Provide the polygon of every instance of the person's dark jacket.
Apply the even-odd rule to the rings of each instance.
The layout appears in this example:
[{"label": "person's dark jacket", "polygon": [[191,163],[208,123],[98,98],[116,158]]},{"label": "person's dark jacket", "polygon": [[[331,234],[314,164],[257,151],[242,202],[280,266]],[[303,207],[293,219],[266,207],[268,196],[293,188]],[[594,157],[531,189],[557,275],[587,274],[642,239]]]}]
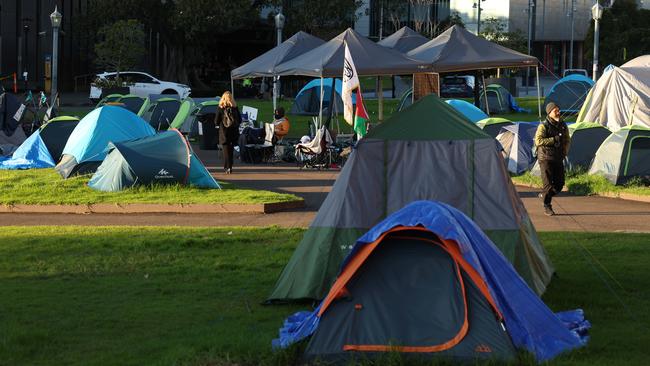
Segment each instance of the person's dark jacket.
[{"label": "person's dark jacket", "polygon": [[[218,126],[219,132],[219,144],[223,145],[226,144],[237,144],[239,136],[239,127],[241,123],[241,115],[237,107],[226,107],[224,108],[218,107],[216,112],[215,119],[215,125]],[[225,114],[224,109],[231,109],[235,120],[235,123],[229,127],[225,127],[223,123]]]},{"label": "person's dark jacket", "polygon": [[536,132],[534,141],[537,151],[537,159],[545,161],[562,161],[568,153],[570,145],[570,137],[568,128],[565,122],[561,120],[556,122],[547,117],[545,121],[540,124]]}]

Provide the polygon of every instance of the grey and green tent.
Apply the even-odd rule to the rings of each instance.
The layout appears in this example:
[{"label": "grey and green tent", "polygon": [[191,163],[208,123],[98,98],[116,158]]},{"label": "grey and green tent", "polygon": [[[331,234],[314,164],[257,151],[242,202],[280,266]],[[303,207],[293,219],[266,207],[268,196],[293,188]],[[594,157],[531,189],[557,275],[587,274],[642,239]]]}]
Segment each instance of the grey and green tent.
[{"label": "grey and green tent", "polygon": [[131,94],[123,96],[116,100],[116,102],[123,104],[123,107],[137,115],[142,115],[147,108],[149,104],[149,100],[150,99]]},{"label": "grey and green tent", "polygon": [[372,130],[356,146],[334,185],[290,260],[280,275],[268,301],[308,299],[322,299],[335,279],[341,264],[356,239],[384,218],[415,200],[437,200],[452,205],[473,219],[487,234],[536,293],[543,293],[554,271],[527,213],[510,179],[495,140],[434,95],[428,95]]},{"label": "grey and green tent", "polygon": [[[504,87],[498,84],[489,84],[480,94],[480,109],[489,114],[502,114],[511,112],[508,95],[509,93]],[[487,101],[487,107],[486,104],[486,99]]]},{"label": "grey and green tent", "polygon": [[622,127],[619,131],[613,133],[602,143],[595,156],[588,174],[597,174],[602,175],[611,182],[617,185],[624,184],[634,177],[650,178],[650,128],[636,125]]},{"label": "grey and green tent", "polygon": [[207,120],[214,119],[218,106],[220,98],[216,97],[217,98],[207,98],[193,99],[189,98],[184,101],[181,105],[177,115],[172,122],[170,128],[175,128],[179,130],[183,133],[191,137],[195,137],[199,134],[198,123],[198,119],[203,116]]},{"label": "grey and green tent", "polygon": [[[571,143],[568,155],[565,160],[565,167],[566,171],[585,170],[589,168],[597,151],[606,138],[610,136],[611,132],[605,127],[597,123],[581,122],[575,123],[567,124],[571,138]],[[536,162],[530,173],[539,177],[541,174],[538,162]]]},{"label": "grey and green tent", "polygon": [[142,114],[142,118],[149,123],[152,127],[158,131],[165,130],[169,128],[178,113],[182,103],[177,98],[161,98],[154,102],[153,102],[146,112]]},{"label": "grey and green tent", "polygon": [[124,96],[125,95],[119,94],[109,94],[100,100],[95,107],[96,108],[103,106],[108,103],[114,103],[120,101],[118,100]]},{"label": "grey and green tent", "polygon": [[508,119],[496,117],[488,118],[479,121],[475,124],[479,127],[486,133],[495,138],[500,132],[502,128],[506,126],[513,125],[514,123]]}]

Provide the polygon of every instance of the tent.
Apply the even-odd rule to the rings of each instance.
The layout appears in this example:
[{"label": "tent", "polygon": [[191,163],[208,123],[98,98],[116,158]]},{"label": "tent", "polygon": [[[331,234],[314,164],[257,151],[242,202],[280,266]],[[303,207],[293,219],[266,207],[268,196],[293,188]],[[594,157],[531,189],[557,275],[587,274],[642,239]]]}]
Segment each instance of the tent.
[{"label": "tent", "polygon": [[[199,129],[198,125],[200,117],[213,120],[217,110],[220,98],[216,97],[217,98],[204,98],[189,100],[185,100],[181,106],[177,115],[169,128],[175,128],[190,136],[197,136],[199,133]],[[190,112],[187,114],[187,107],[190,107]]]},{"label": "tent", "polygon": [[[321,83],[322,81],[323,99],[323,114],[329,115],[329,110],[331,103],[331,96],[332,80],[336,80],[334,84],[335,90],[334,100],[336,104],[333,110],[341,114],[343,111],[343,103],[341,95],[342,91],[342,83],[340,79],[335,79],[329,78],[327,79],[315,79],[306,84],[299,92],[296,96],[291,108],[289,114],[301,115],[318,116],[320,111],[321,89]],[[356,96],[354,93],[352,97],[353,103],[356,103]]]},{"label": "tent", "polygon": [[121,97],[115,101],[123,104],[123,107],[132,112],[140,116],[147,108],[149,103],[149,99],[140,97],[140,96],[130,94]]},{"label": "tent", "polygon": [[481,128],[485,132],[491,136],[496,138],[499,133],[503,127],[508,126],[513,124],[513,122],[507,119],[503,118],[494,117],[492,118],[488,118],[481,120],[477,122],[477,126]]},{"label": "tent", "polygon": [[472,104],[466,101],[457,99],[445,100],[451,106],[457,111],[464,116],[469,120],[474,123],[484,119],[489,118],[489,116]]},{"label": "tent", "polygon": [[646,179],[650,179],[650,128],[642,126],[631,125],[633,126],[626,126],[611,134],[601,145],[595,155],[594,160],[589,170],[589,174],[597,174],[602,175],[614,184],[619,185],[627,183],[631,178],[640,177]]},{"label": "tent", "polygon": [[562,113],[578,113],[584,102],[590,90],[594,84],[593,80],[583,75],[577,74],[573,74],[562,78],[553,85],[545,99],[544,106],[551,102],[552,102],[559,106]]},{"label": "tent", "polygon": [[537,58],[527,55],[518,52],[496,44],[473,34],[460,26],[454,25],[434,39],[406,53],[410,57],[431,64],[434,71],[438,73],[485,69],[493,69],[503,67],[536,67],[538,63]]},{"label": "tent", "polygon": [[590,325],[580,309],[554,314],[525,283],[498,249],[473,221],[454,207],[438,202],[416,201],[387,217],[350,245],[352,249],[344,260],[336,282],[332,285],[326,297],[314,311],[297,313],[287,319],[273,345],[279,349],[311,336],[304,355],[305,362],[343,363],[381,357],[390,352],[402,353],[407,357],[423,360],[434,358],[449,362],[475,364],[480,361],[515,362],[517,350],[531,352],[539,363],[549,360],[563,352],[585,346]]},{"label": "tent", "polygon": [[117,142],[154,135],[155,131],[141,118],[124,108],[115,106],[103,106],[92,111],[81,120],[69,136],[62,153],[61,161],[57,164],[56,169],[64,179],[76,174],[84,174],[94,172],[104,159],[107,152],[106,148],[109,142]]},{"label": "tent", "polygon": [[291,37],[272,49],[243,65],[231,71],[231,79],[240,79],[252,77],[272,77],[276,75],[276,67],[280,64],[303,54],[325,43],[322,39],[313,36],[300,30]]},{"label": "tent", "polygon": [[118,102],[120,98],[121,98],[125,95],[119,94],[109,94],[100,100],[97,104],[95,108],[98,108],[105,105],[105,104],[110,103]]},{"label": "tent", "polygon": [[[518,106],[515,99],[506,88],[499,84],[489,84],[480,94],[480,109],[487,113],[489,109],[489,114],[498,114],[516,112],[521,112],[530,113],[530,111]],[[486,109],[486,98],[488,104]]]},{"label": "tent", "polygon": [[[612,133],[605,127],[596,123],[582,122],[567,124],[571,138],[571,143],[568,155],[565,161],[565,168],[570,171],[575,170],[586,170],[590,167],[596,153],[601,145]],[[539,176],[540,172],[537,161],[531,171],[532,174]]]},{"label": "tent", "polygon": [[369,132],[367,136],[358,142],[331,190],[279,278],[268,301],[307,299],[322,299],[334,280],[342,260],[348,254],[351,244],[361,235],[388,215],[400,209],[416,199],[438,200],[452,205],[469,215],[491,238],[530,286],[538,293],[543,293],[551,278],[553,268],[538,238],[535,230],[506,170],[495,140],[434,95],[424,97],[402,112],[394,114]]},{"label": "tent", "polygon": [[620,67],[613,67],[608,71],[604,72],[592,89],[587,97],[579,114],[577,121],[583,121],[600,123],[614,132],[627,125],[638,125],[650,127],[650,54],[633,59]]},{"label": "tent", "polygon": [[9,155],[20,145],[25,141],[27,137],[22,128],[19,128],[23,119],[17,120],[13,117],[15,117],[22,104],[18,98],[14,95],[6,92],[0,93],[0,151],[1,155]]},{"label": "tent", "polygon": [[391,35],[377,42],[378,45],[385,47],[394,49],[400,52],[405,53],[430,41],[430,39],[413,30],[406,25]]},{"label": "tent", "polygon": [[496,138],[503,150],[503,155],[506,161],[508,171],[515,174],[521,174],[531,169],[535,163],[534,146],[534,138],[539,122],[519,122],[512,125],[503,127],[500,131]]},{"label": "tent", "polygon": [[357,72],[359,76],[399,75],[430,71],[430,66],[407,57],[399,51],[383,47],[356,32],[349,28],[331,40],[299,56],[277,66],[276,71],[279,75],[295,75],[317,77],[341,77],[344,63],[344,46],[346,43],[354,60]]},{"label": "tent", "polygon": [[155,129],[159,131],[168,129],[179,111],[181,104],[180,100],[173,98],[161,98],[153,102],[147,111],[142,116],[143,119],[148,122]]},{"label": "tent", "polygon": [[178,184],[191,185],[202,188],[221,188],[192,150],[186,139],[178,130],[172,129],[155,135],[121,142],[110,143],[108,154],[91,179],[88,184],[93,189],[112,192],[123,190],[136,185],[165,184]]}]

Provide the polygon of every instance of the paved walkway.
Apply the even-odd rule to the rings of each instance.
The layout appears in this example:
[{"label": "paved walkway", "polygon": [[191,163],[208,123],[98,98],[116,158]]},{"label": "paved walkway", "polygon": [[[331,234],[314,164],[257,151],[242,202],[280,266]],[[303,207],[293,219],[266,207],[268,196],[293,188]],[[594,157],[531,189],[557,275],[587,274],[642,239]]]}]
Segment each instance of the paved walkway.
[{"label": "paved walkway", "polygon": [[[201,158],[217,179],[234,183],[243,187],[262,189],[295,194],[304,198],[306,203],[303,209],[271,214],[90,214],[84,215],[66,214],[0,214],[0,225],[123,225],[186,226],[258,226],[277,225],[285,227],[307,227],[330,190],[338,174],[338,170],[324,171],[300,170],[294,165],[287,164],[271,165],[236,165],[232,175],[222,174],[216,152],[206,151],[197,151]],[[519,193],[537,229],[543,231],[646,232],[650,232],[650,204],[602,197],[587,197],[564,195],[554,199],[554,206],[558,215],[551,217],[544,216],[541,203],[536,196],[536,190],[518,186]]]}]

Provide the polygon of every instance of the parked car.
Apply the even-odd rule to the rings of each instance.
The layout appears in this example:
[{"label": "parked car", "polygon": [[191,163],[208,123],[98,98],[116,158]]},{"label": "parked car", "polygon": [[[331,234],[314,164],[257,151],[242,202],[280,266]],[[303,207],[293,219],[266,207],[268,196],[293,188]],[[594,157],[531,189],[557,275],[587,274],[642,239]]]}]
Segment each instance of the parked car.
[{"label": "parked car", "polygon": [[582,75],[586,77],[589,77],[587,70],[583,69],[565,69],[563,72],[563,77],[576,74]]},{"label": "parked car", "polygon": [[[187,85],[166,81],[162,81],[146,73],[140,72],[132,72],[120,72],[119,77],[125,81],[125,86],[128,85],[130,93],[136,95],[147,98],[151,94],[163,94],[178,95],[182,100],[191,94],[191,88]],[[100,101],[102,94],[102,89],[96,81],[91,83],[90,94],[90,99],[94,102]],[[110,80],[116,78],[117,72],[105,72],[97,75],[97,79]]]},{"label": "parked car", "polygon": [[464,98],[473,96],[474,83],[475,81],[473,76],[465,75],[461,76],[447,76],[443,78],[441,83],[440,90],[441,97],[446,98]]}]

